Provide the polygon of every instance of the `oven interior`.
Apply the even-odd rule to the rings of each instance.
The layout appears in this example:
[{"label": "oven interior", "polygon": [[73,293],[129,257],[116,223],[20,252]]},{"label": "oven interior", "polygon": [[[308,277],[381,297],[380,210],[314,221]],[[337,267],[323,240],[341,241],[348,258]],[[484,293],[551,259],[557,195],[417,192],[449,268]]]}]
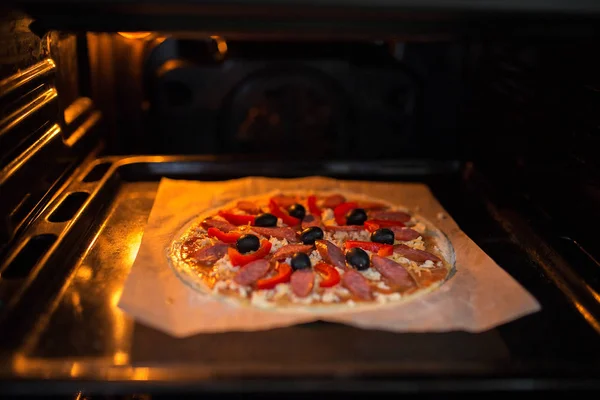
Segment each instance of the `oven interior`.
[{"label": "oven interior", "polygon": [[[597,245],[600,200],[599,169],[600,116],[599,41],[591,14],[576,17],[474,13],[408,13],[330,10],[294,15],[286,10],[170,7],[122,8],[29,5],[8,10],[2,18],[0,86],[0,315],[2,339],[0,377],[9,393],[71,393],[83,386],[90,393],[221,391],[261,392],[266,389],[285,391],[370,391],[384,383],[389,391],[418,392],[489,390],[597,389],[600,372],[600,249]],[[134,321],[116,307],[122,285],[136,255],[160,178],[221,180],[253,175],[284,177],[321,175],[344,179],[425,182],[467,235],[539,300],[543,311],[480,334],[464,333],[394,334],[319,323],[263,332],[199,335],[184,339],[174,339]]]}]

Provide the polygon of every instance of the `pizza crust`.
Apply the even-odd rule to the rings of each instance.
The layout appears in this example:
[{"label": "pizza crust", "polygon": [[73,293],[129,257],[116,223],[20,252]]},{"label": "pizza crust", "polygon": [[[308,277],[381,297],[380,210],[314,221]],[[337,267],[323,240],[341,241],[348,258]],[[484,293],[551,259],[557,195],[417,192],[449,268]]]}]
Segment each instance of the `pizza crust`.
[{"label": "pizza crust", "polygon": [[[448,237],[431,222],[422,216],[401,205],[397,205],[381,199],[342,190],[330,191],[274,191],[269,193],[241,198],[218,206],[199,214],[187,222],[175,235],[171,245],[167,250],[167,259],[178,277],[187,285],[199,292],[229,303],[244,307],[255,307],[275,312],[292,312],[329,313],[352,312],[392,306],[411,301],[417,297],[421,297],[437,289],[455,274],[455,265],[456,259],[454,249]],[[224,281],[215,282],[217,290],[211,289],[205,276],[199,274],[198,269],[191,263],[186,262],[181,256],[181,248],[186,239],[204,230],[198,227],[201,222],[208,217],[215,216],[219,210],[234,208],[239,200],[247,200],[261,203],[278,194],[293,195],[305,197],[311,194],[321,197],[333,194],[341,194],[349,201],[371,201],[381,203],[397,211],[403,211],[412,215],[411,221],[415,221],[415,229],[426,236],[429,246],[426,250],[432,252],[442,259],[442,266],[446,272],[444,277],[411,293],[399,293],[395,292],[382,301],[376,297],[374,301],[368,302],[361,302],[349,300],[345,302],[328,304],[324,303],[312,304],[307,301],[284,305],[266,300],[262,301],[256,299],[251,301],[245,297],[251,289],[237,285],[233,282],[229,283],[227,291],[223,293],[218,290],[223,289]],[[271,291],[280,292],[289,291],[289,284],[279,284]],[[418,283],[419,278],[410,267],[407,269]],[[325,290],[329,299],[334,295],[334,291]],[[319,274],[316,274],[315,288],[318,284]],[[220,260],[216,263],[226,264],[225,260]],[[238,267],[233,267],[232,274],[236,271]],[[339,284],[339,289],[348,291]],[[256,292],[266,292],[264,289]],[[376,272],[372,267],[368,269]],[[415,261],[405,260],[411,263]]]}]

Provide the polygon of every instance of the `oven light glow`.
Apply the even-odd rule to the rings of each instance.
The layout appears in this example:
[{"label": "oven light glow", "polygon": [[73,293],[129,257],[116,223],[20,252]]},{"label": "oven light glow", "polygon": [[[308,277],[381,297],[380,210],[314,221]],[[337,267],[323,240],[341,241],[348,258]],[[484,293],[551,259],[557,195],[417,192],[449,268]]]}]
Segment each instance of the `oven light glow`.
[{"label": "oven light glow", "polygon": [[141,242],[142,237],[142,233],[141,232],[128,236],[127,241],[129,245],[128,254],[129,260],[128,260],[130,264],[133,264],[137,256]]},{"label": "oven light glow", "polygon": [[70,370],[69,375],[72,377],[77,377],[80,375],[81,371],[81,366],[78,362],[74,362]]},{"label": "oven light glow", "polygon": [[113,363],[116,365],[126,365],[129,361],[129,357],[128,353],[119,350],[114,354],[113,359]]},{"label": "oven light glow", "polygon": [[223,37],[219,36],[211,36],[211,39],[214,40],[217,46],[218,53],[219,59],[222,59],[226,54],[228,50],[227,42],[226,41]]},{"label": "oven light glow", "polygon": [[81,265],[77,271],[76,274],[77,279],[87,282],[88,281],[93,277],[93,271],[91,267],[87,265]]},{"label": "oven light glow", "polygon": [[132,376],[132,380],[143,381],[147,381],[149,378],[150,373],[150,369],[146,367],[139,367],[134,369]]},{"label": "oven light glow", "polygon": [[130,39],[143,39],[148,37],[153,34],[151,33],[153,32],[116,32],[120,35],[125,38]]},{"label": "oven light glow", "polygon": [[122,288],[119,288],[112,293],[110,299],[110,303],[112,307],[117,307],[117,306],[119,302],[122,290]]}]

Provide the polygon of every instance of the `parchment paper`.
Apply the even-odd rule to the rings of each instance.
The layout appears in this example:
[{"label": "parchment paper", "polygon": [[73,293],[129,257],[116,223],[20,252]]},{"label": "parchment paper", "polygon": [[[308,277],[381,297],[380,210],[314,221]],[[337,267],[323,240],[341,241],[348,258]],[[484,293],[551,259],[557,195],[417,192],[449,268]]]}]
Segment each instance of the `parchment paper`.
[{"label": "parchment paper", "polygon": [[[221,182],[182,181],[165,179],[161,181],[137,256],[120,298],[119,307],[141,322],[177,337],[183,337],[198,333],[263,330],[318,320],[337,322],[364,328],[404,332],[436,332],[458,330],[474,332],[484,331],[539,310],[539,303],[465,235],[437,201],[426,185],[409,183],[380,183],[336,180],[318,177],[294,179],[276,179],[255,177]],[[201,212],[239,198],[279,190],[297,190],[301,188],[319,190],[341,189],[380,198],[416,211],[437,225],[450,239],[456,251],[456,273],[440,289],[408,302],[379,309],[320,316],[306,313],[284,313],[232,305],[195,291],[181,281],[169,265],[165,252],[177,232]]]}]

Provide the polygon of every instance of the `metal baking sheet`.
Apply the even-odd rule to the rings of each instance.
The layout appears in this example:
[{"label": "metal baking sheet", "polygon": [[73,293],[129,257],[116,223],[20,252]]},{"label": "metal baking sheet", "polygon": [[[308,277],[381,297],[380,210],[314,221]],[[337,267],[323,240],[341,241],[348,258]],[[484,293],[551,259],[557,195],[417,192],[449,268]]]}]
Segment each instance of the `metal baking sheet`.
[{"label": "metal baking sheet", "polygon": [[[304,168],[291,165],[239,164],[203,158],[154,157],[112,158],[95,161],[109,166],[98,181],[82,181],[95,165],[84,165],[26,233],[31,236],[51,230],[59,237],[56,247],[34,269],[34,276],[12,284],[22,285],[21,296],[6,313],[2,326],[11,326],[12,334],[3,339],[0,378],[3,382],[0,391],[27,393],[37,390],[70,393],[83,387],[93,392],[149,392],[201,390],[230,391],[301,390],[344,390],[360,386],[361,390],[416,391],[491,389],[502,387],[511,389],[564,387],[599,388],[600,366],[600,346],[592,315],[577,309],[571,299],[532,257],[512,239],[469,188],[469,181],[449,166],[390,164],[382,167],[354,164],[326,164],[314,166],[307,172],[341,178],[416,181],[425,181],[463,230],[542,303],[542,311],[481,334],[461,333],[401,334],[365,330],[328,323],[315,323],[261,332],[206,334],[179,340],[137,324],[116,306],[125,279],[135,257],[160,178],[221,179],[277,172],[277,176],[299,176]],[[84,191],[91,195],[70,221],[52,225],[45,219],[69,192]],[[32,381],[42,384],[34,387]]]}]

